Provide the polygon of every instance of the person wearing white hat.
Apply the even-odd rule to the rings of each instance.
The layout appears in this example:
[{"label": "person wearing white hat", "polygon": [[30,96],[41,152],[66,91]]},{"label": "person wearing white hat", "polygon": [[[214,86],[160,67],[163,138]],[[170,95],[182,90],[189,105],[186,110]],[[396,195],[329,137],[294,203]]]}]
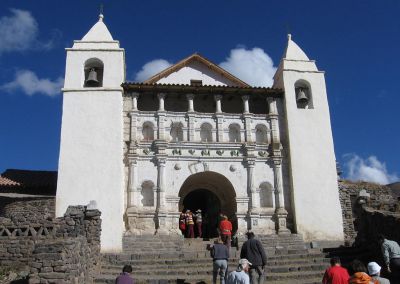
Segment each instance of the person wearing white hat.
[{"label": "person wearing white hat", "polygon": [[229,273],[229,275],[227,279],[227,284],[250,284],[250,279],[248,274],[247,274],[252,264],[246,259],[245,260],[244,258],[239,260],[238,266],[236,270]]},{"label": "person wearing white hat", "polygon": [[381,266],[380,266],[375,262],[369,262],[367,266],[369,275],[370,275],[373,280],[375,280],[379,281],[380,284],[390,284],[390,282],[388,279],[381,277],[380,276]]}]

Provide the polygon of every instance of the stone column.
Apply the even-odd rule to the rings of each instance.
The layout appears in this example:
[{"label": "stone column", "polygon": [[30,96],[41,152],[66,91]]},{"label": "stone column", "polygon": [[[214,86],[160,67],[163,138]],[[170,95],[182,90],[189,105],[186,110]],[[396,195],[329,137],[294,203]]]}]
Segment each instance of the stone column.
[{"label": "stone column", "polygon": [[158,94],[159,102],[159,109],[157,113],[158,119],[158,139],[161,140],[165,140],[165,125],[166,113],[164,108],[164,104],[165,94],[161,93]]},{"label": "stone column", "polygon": [[243,97],[242,95],[243,105],[243,113],[249,113],[249,97],[248,95],[244,95]]},{"label": "stone column", "polygon": [[221,113],[222,111],[221,105],[222,95],[215,95],[214,98],[216,102],[216,113]]},{"label": "stone column", "polygon": [[139,96],[139,93],[132,93],[132,109],[133,111],[137,111],[138,109],[137,105],[137,101]]},{"label": "stone column", "polygon": [[166,157],[158,156],[157,159],[158,174],[157,181],[157,185],[158,195],[156,207],[156,217],[157,215],[156,223],[157,235],[164,235],[168,234],[167,221],[167,215],[168,215],[166,206],[165,179],[165,169]]},{"label": "stone column", "polygon": [[256,189],[254,185],[254,173],[255,161],[251,160],[247,160],[247,189],[250,196],[251,205],[249,209],[250,212],[255,212],[259,211],[260,207],[260,201],[257,195]]},{"label": "stone column", "polygon": [[188,94],[186,95],[188,102],[188,112],[194,112],[194,94]]},{"label": "stone column", "polygon": [[157,161],[158,171],[157,186],[159,195],[158,198],[158,210],[161,211],[165,210],[165,165],[166,161],[165,158],[158,158]]},{"label": "stone column", "polygon": [[284,197],[283,187],[282,180],[282,170],[281,166],[282,162],[282,160],[283,159],[274,157],[273,159],[274,167],[274,177],[275,191],[276,208],[275,213],[278,224],[277,223],[278,234],[286,234],[291,232],[287,229],[286,219],[288,214],[285,208]]},{"label": "stone column", "polygon": [[135,141],[138,140],[137,125],[137,114],[138,110],[137,105],[137,100],[139,96],[139,93],[132,93],[132,109],[130,113],[129,112],[131,122],[131,126],[130,133],[131,141]]},{"label": "stone column", "polygon": [[279,156],[280,154],[281,143],[280,140],[280,133],[278,119],[278,113],[276,104],[276,100],[273,98],[267,98],[267,101],[269,105],[269,116],[271,124],[272,148],[274,152],[279,152]]},{"label": "stone column", "polygon": [[165,96],[167,96],[163,93],[159,93],[158,95],[159,103],[159,111],[165,111],[164,104]]}]

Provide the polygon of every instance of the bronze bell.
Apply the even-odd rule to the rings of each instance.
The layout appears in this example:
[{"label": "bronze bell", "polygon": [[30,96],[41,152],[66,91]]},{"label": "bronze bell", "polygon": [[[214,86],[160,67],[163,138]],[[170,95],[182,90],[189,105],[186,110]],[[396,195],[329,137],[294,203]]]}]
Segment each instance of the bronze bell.
[{"label": "bronze bell", "polygon": [[299,88],[299,90],[296,97],[296,100],[298,104],[304,105],[308,103],[308,98],[306,94],[305,93],[303,88]]},{"label": "bronze bell", "polygon": [[88,75],[86,82],[86,86],[92,87],[96,87],[99,86],[99,82],[100,83],[97,78],[97,73],[95,69],[93,68],[91,68]]}]

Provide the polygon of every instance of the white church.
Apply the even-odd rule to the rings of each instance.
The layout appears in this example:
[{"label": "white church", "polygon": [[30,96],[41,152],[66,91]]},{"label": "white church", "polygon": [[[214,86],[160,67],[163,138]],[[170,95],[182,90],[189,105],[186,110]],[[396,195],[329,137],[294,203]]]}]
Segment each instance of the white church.
[{"label": "white church", "polygon": [[91,205],[102,211],[102,230],[101,243],[102,251],[122,251],[123,235],[179,235],[178,224],[179,213],[185,210],[202,210],[209,237],[213,236],[217,218],[220,213],[227,214],[238,234],[251,230],[258,234],[277,234],[300,233],[306,241],[343,241],[343,228],[329,110],[324,75],[295,42],[288,36],[287,46],[275,75],[273,88],[253,87],[198,54],[192,55],[141,83],[126,82],[125,69],[125,51],[113,38],[100,15],[99,20],[81,40],[74,41],[73,47],[67,49],[65,82],[63,91],[63,107],[56,205],[56,216],[62,216],[69,205]]}]

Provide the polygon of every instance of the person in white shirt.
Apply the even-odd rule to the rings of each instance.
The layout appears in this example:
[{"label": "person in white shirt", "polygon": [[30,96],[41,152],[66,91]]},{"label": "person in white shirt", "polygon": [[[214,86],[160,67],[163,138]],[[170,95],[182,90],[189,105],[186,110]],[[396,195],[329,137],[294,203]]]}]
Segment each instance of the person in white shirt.
[{"label": "person in white shirt", "polygon": [[238,266],[236,270],[229,273],[227,280],[227,284],[250,284],[250,279],[248,273],[251,263],[246,259],[240,259],[239,262]]}]

